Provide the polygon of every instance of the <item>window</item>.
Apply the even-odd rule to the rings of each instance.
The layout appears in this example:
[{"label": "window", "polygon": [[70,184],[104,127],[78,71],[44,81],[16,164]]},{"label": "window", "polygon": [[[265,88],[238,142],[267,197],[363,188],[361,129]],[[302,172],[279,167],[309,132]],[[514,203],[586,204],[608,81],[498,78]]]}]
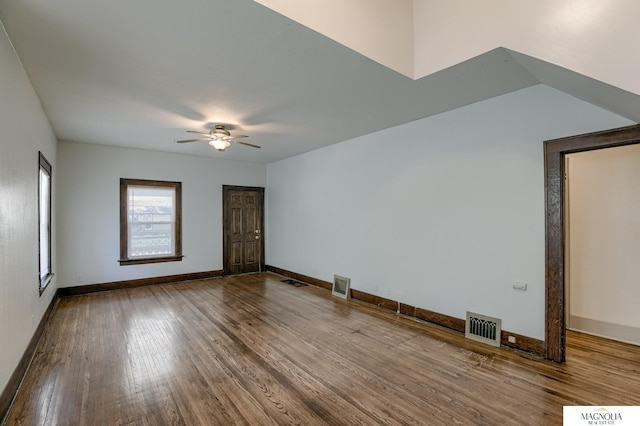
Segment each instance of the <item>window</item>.
[{"label": "window", "polygon": [[175,261],[182,261],[181,238],[181,182],[175,182],[132,179],[121,178],[120,186],[120,265],[126,265]]},{"label": "window", "polygon": [[38,204],[39,240],[39,291],[41,295],[53,277],[51,258],[51,209],[52,167],[40,151],[39,153]]}]

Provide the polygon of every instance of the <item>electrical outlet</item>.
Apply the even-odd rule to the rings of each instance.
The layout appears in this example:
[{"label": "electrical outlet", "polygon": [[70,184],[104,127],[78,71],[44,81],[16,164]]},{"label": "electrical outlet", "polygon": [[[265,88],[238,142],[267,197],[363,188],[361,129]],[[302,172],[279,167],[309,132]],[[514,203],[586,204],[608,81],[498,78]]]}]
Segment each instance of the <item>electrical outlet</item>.
[{"label": "electrical outlet", "polygon": [[508,342],[511,343],[516,343],[516,339],[515,336],[508,336]]},{"label": "electrical outlet", "polygon": [[527,283],[523,282],[514,281],[513,284],[513,289],[522,291],[526,291],[527,289]]}]

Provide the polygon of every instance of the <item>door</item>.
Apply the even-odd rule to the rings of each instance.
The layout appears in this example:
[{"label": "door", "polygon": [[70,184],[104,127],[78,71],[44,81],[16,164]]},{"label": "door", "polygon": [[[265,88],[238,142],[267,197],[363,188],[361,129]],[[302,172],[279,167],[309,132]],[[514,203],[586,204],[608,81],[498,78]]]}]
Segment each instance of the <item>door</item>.
[{"label": "door", "polygon": [[231,186],[223,185],[223,252],[224,274],[231,275],[262,271],[264,266],[264,234],[263,230],[264,206],[264,188]]}]

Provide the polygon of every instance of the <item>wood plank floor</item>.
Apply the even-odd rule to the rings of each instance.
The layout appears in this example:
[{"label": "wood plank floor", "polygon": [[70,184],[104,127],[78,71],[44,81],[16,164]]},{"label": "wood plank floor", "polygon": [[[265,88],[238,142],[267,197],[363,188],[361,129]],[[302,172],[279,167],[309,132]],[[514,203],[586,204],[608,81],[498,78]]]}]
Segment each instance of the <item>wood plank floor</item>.
[{"label": "wood plank floor", "polygon": [[559,365],[510,351],[473,343],[454,333],[332,297],[327,291],[310,286],[297,288],[280,282],[282,278],[270,273],[104,292],[59,300],[32,364],[6,421],[7,425],[287,425],[363,425],[382,424],[423,425],[562,425],[562,405],[640,405],[640,348],[583,335],[570,333],[567,364]]}]

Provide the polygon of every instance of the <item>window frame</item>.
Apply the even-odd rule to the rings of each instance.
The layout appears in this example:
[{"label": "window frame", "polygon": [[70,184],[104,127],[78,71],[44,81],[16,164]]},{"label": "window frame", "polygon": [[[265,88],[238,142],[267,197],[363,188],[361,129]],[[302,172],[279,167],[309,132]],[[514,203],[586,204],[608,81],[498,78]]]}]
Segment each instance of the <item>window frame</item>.
[{"label": "window frame", "polygon": [[[119,262],[121,266],[128,265],[146,264],[166,262],[181,261],[184,256],[182,254],[182,225],[181,182],[123,178],[122,178],[120,180],[120,257]],[[129,258],[128,251],[128,190],[129,186],[139,186],[153,188],[164,188],[174,190],[175,197],[174,228],[174,255],[169,256],[163,255],[153,257]]]},{"label": "window frame", "polygon": [[[39,150],[38,171],[38,260],[38,281],[39,295],[42,295],[54,277],[52,261],[52,187],[52,166]],[[43,206],[41,201],[42,197],[42,189],[43,183],[41,177],[41,172],[44,172],[48,177],[48,181],[47,190],[48,194],[46,202],[47,204],[47,214],[46,223],[48,244],[47,255],[47,270],[44,277],[42,267],[42,232],[41,219]]]}]

